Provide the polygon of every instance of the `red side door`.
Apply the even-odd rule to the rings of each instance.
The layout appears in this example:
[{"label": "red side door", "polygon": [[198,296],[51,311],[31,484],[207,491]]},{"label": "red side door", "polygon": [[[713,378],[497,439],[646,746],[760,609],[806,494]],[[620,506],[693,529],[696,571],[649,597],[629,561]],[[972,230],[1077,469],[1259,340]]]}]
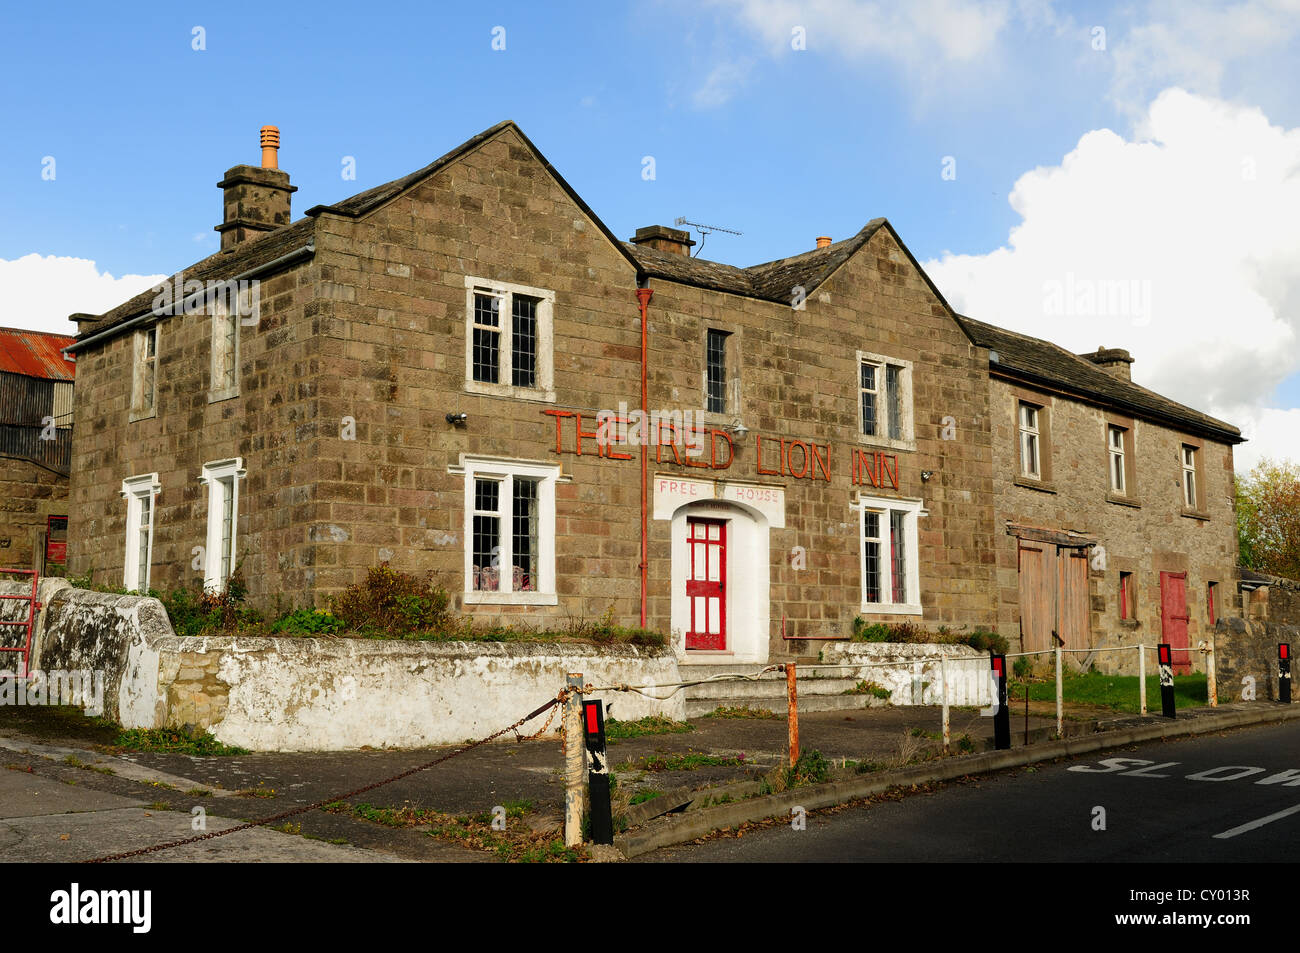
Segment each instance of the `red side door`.
[{"label": "red side door", "polygon": [[726,646],[726,522],[722,520],[687,518],[687,543],[689,554],[686,593],[690,607],[690,622],[686,637],[686,648],[698,650],[724,650]]},{"label": "red side door", "polygon": [[1162,639],[1172,647],[1173,674],[1184,675],[1191,673],[1190,653],[1176,650],[1189,647],[1188,621],[1189,617],[1186,601],[1186,572],[1160,572]]}]

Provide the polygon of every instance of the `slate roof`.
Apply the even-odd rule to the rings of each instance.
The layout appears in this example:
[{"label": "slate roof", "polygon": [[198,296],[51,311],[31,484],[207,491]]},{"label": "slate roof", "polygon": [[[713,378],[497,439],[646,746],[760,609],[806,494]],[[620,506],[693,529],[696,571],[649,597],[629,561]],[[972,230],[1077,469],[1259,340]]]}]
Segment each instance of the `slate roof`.
[{"label": "slate roof", "polygon": [[70,336],[22,329],[0,328],[0,372],[8,372],[35,378],[57,381],[74,381],[75,364],[65,358],[61,350],[71,344],[75,338]]},{"label": "slate roof", "polygon": [[855,253],[882,225],[887,226],[885,218],[871,220],[859,233],[848,239],[790,257],[744,268],[657,250],[645,245],[622,243],[646,275],[704,288],[788,304],[792,297],[792,289],[799,285],[809,294]]},{"label": "slate roof", "polygon": [[1106,404],[1135,416],[1174,425],[1183,430],[1233,444],[1243,442],[1239,429],[1225,422],[1162,396],[1137,384],[1113,376],[1094,363],[1048,341],[1003,329],[963,315],[954,314],[974,343],[997,353],[997,362],[990,355],[990,373],[1014,378],[1056,390],[1068,392]]}]

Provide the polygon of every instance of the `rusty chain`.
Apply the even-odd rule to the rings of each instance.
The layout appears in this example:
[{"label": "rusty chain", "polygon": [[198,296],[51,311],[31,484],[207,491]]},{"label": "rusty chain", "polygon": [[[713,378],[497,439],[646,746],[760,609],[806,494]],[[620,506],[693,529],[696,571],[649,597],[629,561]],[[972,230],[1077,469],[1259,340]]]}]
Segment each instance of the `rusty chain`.
[{"label": "rusty chain", "polygon": [[[342,794],[258,820],[241,824],[221,831],[211,832],[170,842],[87,860],[82,863],[108,863],[211,839],[262,826],[315,810],[330,804],[343,801],[423,771],[514,731],[518,741],[530,740],[543,733],[553,719],[557,707],[566,701],[573,690],[565,688],[556,697],[511,725],[479,740],[425,763],[388,778]],[[552,711],[542,729],[534,735],[522,736],[515,730],[548,710]]]}]

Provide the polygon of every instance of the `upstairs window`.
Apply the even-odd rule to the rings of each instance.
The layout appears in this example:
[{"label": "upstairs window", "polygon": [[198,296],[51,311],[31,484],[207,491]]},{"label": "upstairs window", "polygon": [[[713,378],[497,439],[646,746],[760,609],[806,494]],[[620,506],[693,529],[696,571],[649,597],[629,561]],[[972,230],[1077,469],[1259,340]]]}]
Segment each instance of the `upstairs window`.
[{"label": "upstairs window", "polygon": [[1021,476],[1040,480],[1042,471],[1041,464],[1041,456],[1040,407],[1022,401],[1019,405],[1019,430],[1020,466]]},{"label": "upstairs window", "polygon": [[1181,448],[1182,486],[1184,507],[1191,510],[1199,509],[1198,462],[1198,453],[1196,447],[1184,444]]},{"label": "upstairs window", "polygon": [[1121,495],[1126,493],[1124,435],[1124,429],[1116,426],[1108,426],[1108,446],[1110,482],[1111,490],[1115,493]]},{"label": "upstairs window", "polygon": [[212,304],[212,333],[209,402],[238,397],[239,327],[239,315],[237,310],[228,306],[223,297],[218,297]]},{"label": "upstairs window", "polygon": [[160,491],[160,484],[156,473],[124,479],[120,491],[127,502],[126,538],[123,585],[128,591],[147,592],[149,588],[155,508],[155,498]]},{"label": "upstairs window", "polygon": [[138,330],[133,337],[133,378],[131,408],[131,418],[136,419],[154,416],[156,412],[158,347],[158,327],[155,325],[145,329]]},{"label": "upstairs window", "polygon": [[726,356],[727,340],[730,336],[727,332],[711,328],[707,330],[706,343],[706,410],[711,413],[724,414],[728,412],[727,389],[727,361]]},{"label": "upstairs window", "polygon": [[914,438],[912,430],[912,366],[910,362],[858,352],[859,371],[858,376],[860,433],[875,442],[897,445],[911,445]]},{"label": "upstairs window", "polygon": [[554,401],[552,329],[554,292],[505,283],[466,277],[467,297],[466,328],[466,390],[474,393]]}]

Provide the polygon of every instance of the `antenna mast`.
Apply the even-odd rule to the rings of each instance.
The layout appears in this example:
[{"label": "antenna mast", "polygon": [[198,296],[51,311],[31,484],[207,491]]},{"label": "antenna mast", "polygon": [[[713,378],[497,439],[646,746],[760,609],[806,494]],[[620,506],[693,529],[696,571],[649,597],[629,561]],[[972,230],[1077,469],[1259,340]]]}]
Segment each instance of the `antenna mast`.
[{"label": "antenna mast", "polygon": [[695,228],[701,235],[701,240],[694,257],[698,257],[704,245],[705,240],[709,234],[715,231],[740,236],[742,233],[740,231],[718,226],[709,225],[693,222],[679,216],[675,220],[674,224],[678,226],[686,225]]}]

